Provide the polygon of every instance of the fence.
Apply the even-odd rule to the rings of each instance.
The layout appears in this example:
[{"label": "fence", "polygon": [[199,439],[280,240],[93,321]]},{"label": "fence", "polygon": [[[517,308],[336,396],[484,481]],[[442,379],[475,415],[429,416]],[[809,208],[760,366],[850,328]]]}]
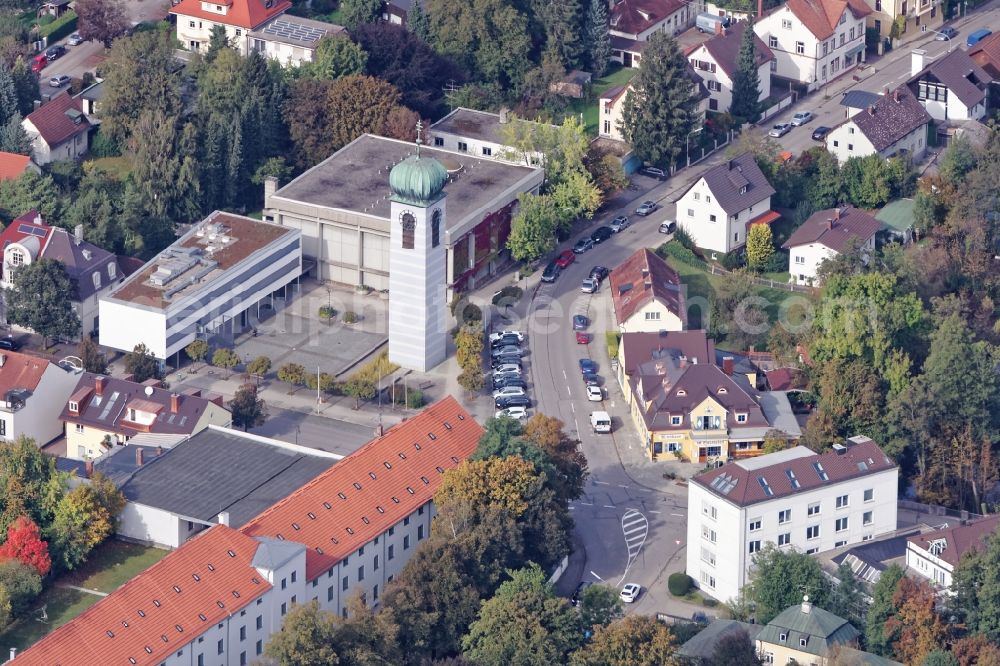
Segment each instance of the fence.
[{"label": "fence", "polygon": [[957,510],[937,505],[931,505],[905,500],[899,500],[897,504],[898,508],[926,514],[930,516],[941,517],[948,517],[963,520],[975,519],[983,517],[983,515],[963,510]]},{"label": "fence", "polygon": [[554,585],[561,577],[566,570],[568,566],[568,556],[564,556],[564,557],[561,561],[548,580],[548,584]]},{"label": "fence", "polygon": [[[796,284],[793,282],[779,282],[766,278],[758,276],[751,276],[751,280],[756,284],[768,287],[777,290],[785,290],[803,293],[813,293],[815,288]],[[707,265],[711,273],[718,275],[726,275],[731,272],[710,263]]]}]

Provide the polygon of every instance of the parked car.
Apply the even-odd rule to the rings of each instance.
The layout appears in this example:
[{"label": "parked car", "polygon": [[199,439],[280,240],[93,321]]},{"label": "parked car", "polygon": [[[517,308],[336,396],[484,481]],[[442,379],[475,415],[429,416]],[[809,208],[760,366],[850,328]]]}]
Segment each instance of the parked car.
[{"label": "parked car", "polygon": [[541,277],[541,281],[552,283],[557,279],[561,271],[561,267],[554,261],[548,264],[544,270]]},{"label": "parked car", "polygon": [[654,178],[658,180],[666,180],[667,175],[662,169],[654,167],[645,167],[640,170],[641,174]]},{"label": "parked car", "polygon": [[507,372],[514,371],[521,372],[522,368],[521,359],[514,357],[500,357],[492,359],[491,368],[495,372]]},{"label": "parked car", "polygon": [[588,358],[580,358],[579,361],[579,365],[581,372],[585,374],[589,374],[596,373],[598,368],[597,364],[592,360]]},{"label": "parked car", "polygon": [[618,233],[625,229],[630,225],[629,221],[627,217],[623,215],[619,215],[612,220],[609,226],[613,233]]},{"label": "parked car", "polygon": [[590,340],[590,335],[586,332],[580,331],[575,332],[575,339],[578,344],[589,344]]},{"label": "parked car", "polygon": [[589,387],[592,386],[600,386],[601,380],[600,376],[592,372],[585,372],[582,376],[585,386]]},{"label": "parked car", "polygon": [[592,267],[590,273],[590,277],[599,280],[597,281],[602,281],[608,276],[610,271],[606,267],[599,265]]},{"label": "parked car", "polygon": [[495,418],[507,417],[516,420],[525,420],[527,417],[527,408],[524,406],[516,406],[514,407],[510,407],[500,410],[495,413]]},{"label": "parked car", "polygon": [[518,395],[526,395],[525,389],[521,387],[511,386],[495,390],[493,393],[494,400],[501,397],[508,397]]},{"label": "parked car", "polygon": [[656,203],[652,201],[645,201],[637,207],[634,213],[641,216],[647,216],[654,212],[658,207]]},{"label": "parked car", "polygon": [[506,346],[497,348],[491,350],[491,356],[495,358],[504,357],[520,358],[525,354],[521,347],[513,345],[508,345]]},{"label": "parked car", "polygon": [[31,61],[31,71],[37,74],[41,72],[48,64],[48,60],[45,53],[40,53],[33,57]]},{"label": "parked car", "polygon": [[20,342],[13,338],[9,336],[0,339],[0,349],[11,351],[18,351],[22,346]]},{"label": "parked car", "polygon": [[496,379],[496,378],[510,375],[516,375],[520,376],[522,373],[521,364],[519,363],[513,363],[499,364],[492,368],[493,372],[493,378]]},{"label": "parked car", "polygon": [[593,278],[588,277],[582,281],[581,286],[581,291],[584,293],[592,294],[598,291],[599,285],[599,281]]},{"label": "parked car", "polygon": [[59,88],[70,83],[70,77],[67,75],[54,75],[49,80],[49,86],[55,88]]},{"label": "parked car", "polygon": [[621,600],[625,603],[633,603],[638,597],[641,591],[641,586],[633,583],[628,583],[623,586],[620,595]]},{"label": "parked car", "polygon": [[505,375],[500,379],[494,378],[493,385],[493,390],[495,391],[503,388],[512,387],[517,387],[527,390],[527,382],[524,380],[522,375]]},{"label": "parked car", "polygon": [[949,41],[957,37],[959,33],[958,30],[953,27],[949,26],[945,26],[939,31],[937,31],[936,38],[935,36],[936,41]]},{"label": "parked car", "polygon": [[658,229],[659,233],[667,234],[671,234],[675,232],[677,226],[675,221],[667,220],[660,224]]},{"label": "parked car", "polygon": [[586,315],[578,314],[573,316],[572,323],[573,321],[573,330],[585,330],[589,325],[589,321]]},{"label": "parked car", "polygon": [[511,396],[506,396],[495,399],[494,403],[496,410],[507,409],[514,407],[524,407],[526,408],[531,406],[531,400],[525,395],[515,395]]},{"label": "parked car", "polygon": [[521,343],[516,336],[506,336],[492,341],[490,344],[491,349],[495,349],[507,346],[521,346]]},{"label": "parked car", "polygon": [[723,33],[723,28],[727,28],[730,24],[730,18],[727,16],[720,16],[707,11],[697,14],[695,26],[698,31],[703,33],[718,34]]},{"label": "parked car", "polygon": [[586,385],[586,392],[588,401],[603,401],[604,397],[603,391],[600,387],[592,385]]},{"label": "parked car", "polygon": [[561,270],[566,268],[575,261],[575,253],[571,250],[565,250],[556,258],[555,263]]},{"label": "parked car", "polygon": [[524,341],[524,333],[516,330],[502,330],[490,334],[489,338],[491,342],[502,338],[511,337],[515,337],[519,343]]},{"label": "parked car", "polygon": [[828,135],[832,128],[825,126],[819,126],[812,132],[811,138],[816,141],[824,141],[826,136]]},{"label": "parked car", "polygon": [[579,239],[574,246],[572,250],[574,254],[580,254],[584,253],[593,248],[595,242],[589,237],[585,237]]},{"label": "parked car", "polygon": [[801,126],[813,120],[814,117],[811,111],[801,111],[794,114],[790,123],[794,126]]},{"label": "parked car", "polygon": [[62,56],[66,54],[66,47],[62,45],[57,45],[50,46],[45,52],[45,56],[48,61],[53,61]]},{"label": "parked car", "polygon": [[774,125],[768,133],[769,137],[779,138],[791,131],[791,125],[788,123],[779,123]]},{"label": "parked car", "polygon": [[81,36],[78,32],[74,32],[69,36],[67,40],[67,44],[71,46],[76,46],[82,44],[84,40],[83,40]]},{"label": "parked car", "polygon": [[967,38],[966,43],[967,47],[971,47],[974,46],[982,40],[992,34],[991,30],[986,28],[982,28],[970,34]]},{"label": "parked car", "polygon": [[594,244],[599,244],[608,239],[613,235],[613,230],[607,226],[599,226],[591,235],[591,239]]}]

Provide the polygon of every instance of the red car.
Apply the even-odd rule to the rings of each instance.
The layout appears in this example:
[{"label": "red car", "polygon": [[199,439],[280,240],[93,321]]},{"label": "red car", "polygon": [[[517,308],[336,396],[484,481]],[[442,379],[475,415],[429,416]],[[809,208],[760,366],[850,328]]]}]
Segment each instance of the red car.
[{"label": "red car", "polygon": [[589,334],[578,330],[575,334],[577,344],[589,344],[590,338]]},{"label": "red car", "polygon": [[555,263],[562,269],[566,268],[575,261],[576,255],[572,250],[565,250],[556,258]]}]

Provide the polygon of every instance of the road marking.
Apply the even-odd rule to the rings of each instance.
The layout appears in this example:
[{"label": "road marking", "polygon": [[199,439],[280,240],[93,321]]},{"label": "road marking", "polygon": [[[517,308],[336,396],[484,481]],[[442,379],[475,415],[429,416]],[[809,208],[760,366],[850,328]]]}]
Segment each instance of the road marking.
[{"label": "road marking", "polygon": [[674,513],[669,514],[672,516],[680,517],[684,517],[684,514]]},{"label": "road marking", "polygon": [[615,508],[614,505],[603,505],[603,508]]},{"label": "road marking", "polygon": [[571,409],[571,410],[575,415],[575,405],[572,403],[570,403]]},{"label": "road marking", "polygon": [[601,481],[596,481],[596,480],[592,482],[596,485],[610,485],[610,483]]},{"label": "road marking", "polygon": [[625,489],[627,489],[630,487],[627,485],[622,485],[620,483],[618,487]]},{"label": "road marking", "polygon": [[649,513],[654,514],[660,515],[659,514],[662,512],[654,510],[650,510]]},{"label": "road marking", "polygon": [[578,504],[585,506],[593,506],[594,504],[595,503],[578,502]]},{"label": "road marking", "polygon": [[571,505],[569,506],[568,507],[569,510],[574,510],[575,508],[575,507]]},{"label": "road marking", "polygon": [[[637,558],[644,544],[648,531],[648,523],[644,515],[640,512],[630,508],[622,517],[622,529],[625,540],[628,553],[628,559],[626,567],[617,585],[621,585],[628,573],[630,568]],[[638,523],[642,523],[642,526],[631,529],[627,529]],[[637,532],[641,532],[641,534],[633,534]]]},{"label": "road marking", "polygon": [[562,371],[562,372],[564,376],[564,380],[565,378],[568,382],[568,376],[565,370]]}]

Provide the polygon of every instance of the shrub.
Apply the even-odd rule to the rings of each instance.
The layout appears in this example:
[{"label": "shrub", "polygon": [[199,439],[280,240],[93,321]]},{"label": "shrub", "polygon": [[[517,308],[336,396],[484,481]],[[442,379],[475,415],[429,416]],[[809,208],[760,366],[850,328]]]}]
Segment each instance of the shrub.
[{"label": "shrub", "polygon": [[346,311],[343,315],[342,320],[343,318],[344,323],[348,324],[352,324],[358,322],[358,318],[357,314],[353,311]]},{"label": "shrub", "polygon": [[89,149],[92,156],[99,158],[110,157],[116,157],[121,155],[121,149],[117,143],[99,130],[93,136]]},{"label": "shrub", "polygon": [[691,249],[672,241],[662,244],[656,251],[658,255],[665,259],[669,257],[687,264],[700,267],[702,263]]},{"label": "shrub", "polygon": [[618,357],[621,334],[617,331],[608,331],[606,334],[606,341],[609,357],[611,359],[615,359]]},{"label": "shrub", "polygon": [[691,579],[686,573],[680,572],[675,572],[668,577],[668,590],[672,595],[680,597],[686,595],[690,590],[692,586]]},{"label": "shrub", "polygon": [[320,373],[318,378],[316,374],[311,373],[306,376],[305,382],[308,389],[316,390],[318,385],[320,391],[329,393],[334,391],[336,387],[336,380],[335,376],[325,373]]},{"label": "shrub", "polygon": [[336,311],[333,307],[326,305],[320,307],[318,312],[320,319],[326,320],[330,320],[334,318],[336,314]]},{"label": "shrub", "polygon": [[731,271],[744,267],[746,264],[746,256],[742,248],[739,248],[723,255],[721,263],[724,268]]},{"label": "shrub", "polygon": [[678,242],[682,246],[693,251],[695,248],[695,244],[689,233],[684,229],[678,226],[672,239]]},{"label": "shrub", "polygon": [[305,383],[305,369],[301,364],[289,363],[280,367],[277,372],[277,378],[281,381],[291,384],[295,386]]},{"label": "shrub", "polygon": [[523,289],[514,285],[508,285],[500,290],[493,296],[492,301],[493,305],[511,305],[517,302],[523,295]]},{"label": "shrub", "polygon": [[77,15],[72,11],[67,11],[60,17],[45,25],[41,25],[37,31],[40,38],[47,38],[47,43],[51,44],[75,31],[77,26]]},{"label": "shrub", "polygon": [[778,273],[787,272],[789,267],[788,260],[788,256],[787,252],[777,251],[772,254],[763,268],[763,271],[769,273]]},{"label": "shrub", "polygon": [[482,321],[483,315],[481,308],[473,303],[468,303],[462,310],[462,321],[465,323]]}]

